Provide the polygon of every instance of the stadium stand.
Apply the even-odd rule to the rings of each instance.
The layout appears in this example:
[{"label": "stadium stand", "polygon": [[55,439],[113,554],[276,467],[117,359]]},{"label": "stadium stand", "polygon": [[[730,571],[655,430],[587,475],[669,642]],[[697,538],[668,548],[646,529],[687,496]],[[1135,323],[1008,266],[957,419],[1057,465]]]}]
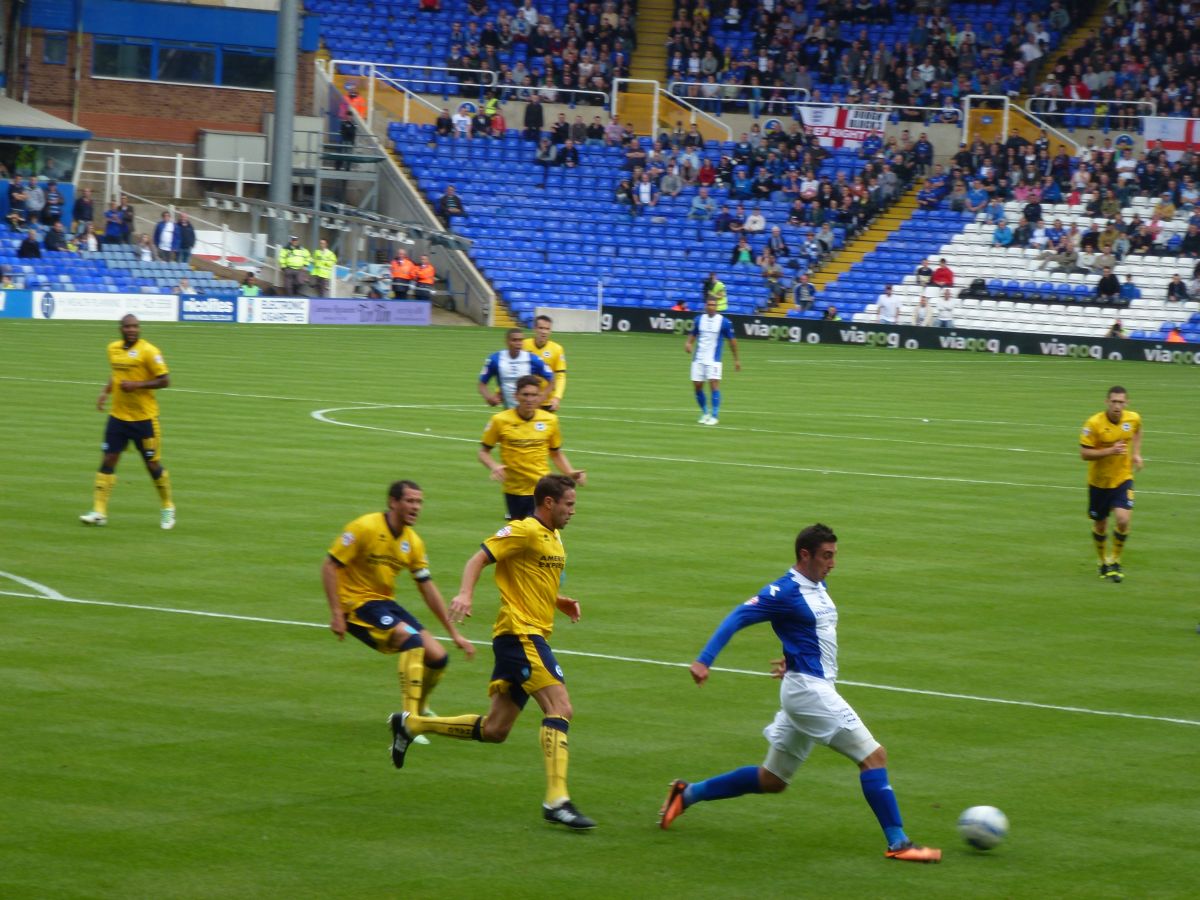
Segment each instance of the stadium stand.
[{"label": "stadium stand", "polygon": [[0,240],[0,269],[9,272],[17,286],[32,290],[96,292],[143,293],[161,294],[173,292],[184,277],[197,292],[237,292],[237,282],[217,278],[210,272],[192,269],[184,263],[140,262],[132,245],[101,245],[101,250],[93,253],[66,251],[43,251],[40,259],[17,258],[17,249],[21,241],[21,233],[11,233]]},{"label": "stadium stand", "polygon": [[1142,132],[1141,116],[1153,109],[1158,117],[1200,117],[1200,51],[1200,23],[1185,4],[1149,0],[1136,4],[1109,4],[1097,29],[1057,58],[1034,92],[1033,110],[1068,129],[1085,128]]},{"label": "stadium stand", "polygon": [[[681,300],[695,308],[700,305],[701,283],[710,271],[716,271],[728,287],[731,312],[751,313],[766,307],[770,298],[759,268],[729,264],[735,236],[716,232],[712,223],[687,219],[696,188],[687,188],[674,198],[664,195],[655,207],[636,216],[615,200],[615,187],[630,174],[622,146],[580,147],[580,165],[577,169],[550,168],[545,189],[540,187],[544,170],[535,162],[535,148],[511,130],[500,140],[439,137],[431,126],[391,124],[389,134],[428,200],[441,196],[447,184],[455,184],[469,214],[455,221],[455,231],[474,240],[473,258],[522,321],[529,321],[536,305],[596,306],[598,282],[602,280],[605,304],[666,309]],[[761,201],[731,199],[728,186],[714,186],[711,193],[717,205],[758,204],[768,227],[750,239],[756,257],[766,245],[772,226],[777,225],[803,268],[814,260],[804,249],[815,228],[788,224],[789,202],[781,191]],[[832,183],[852,181],[867,165],[854,151],[833,151],[821,163],[820,176]],[[708,142],[703,153],[710,159],[735,153],[734,145]],[[844,244],[846,229],[834,227],[835,248]],[[650,151],[654,141],[642,137],[640,147]]]}]

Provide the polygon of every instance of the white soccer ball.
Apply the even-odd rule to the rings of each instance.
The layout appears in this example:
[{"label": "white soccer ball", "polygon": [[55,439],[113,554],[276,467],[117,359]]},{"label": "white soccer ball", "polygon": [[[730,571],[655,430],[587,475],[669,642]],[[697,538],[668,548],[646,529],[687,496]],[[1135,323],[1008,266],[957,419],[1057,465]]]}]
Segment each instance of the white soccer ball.
[{"label": "white soccer ball", "polygon": [[963,839],[971,846],[981,850],[989,850],[1001,843],[1007,835],[1009,826],[1008,819],[1002,811],[992,806],[975,806],[965,810],[960,816],[957,823],[958,830]]}]

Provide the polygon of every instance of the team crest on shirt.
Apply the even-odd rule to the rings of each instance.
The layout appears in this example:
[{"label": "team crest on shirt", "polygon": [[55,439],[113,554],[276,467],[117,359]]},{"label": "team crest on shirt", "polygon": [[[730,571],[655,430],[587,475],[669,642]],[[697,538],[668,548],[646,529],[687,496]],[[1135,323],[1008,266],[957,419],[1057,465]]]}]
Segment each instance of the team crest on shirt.
[{"label": "team crest on shirt", "polygon": [[544,431],[546,426],[545,422],[536,422],[534,426],[536,431]]},{"label": "team crest on shirt", "polygon": [[508,525],[496,532],[496,537],[501,538],[507,537],[511,535],[511,529]]},{"label": "team crest on shirt", "polygon": [[400,547],[403,553],[407,553],[410,551],[411,547],[410,543],[406,540],[401,542]]},{"label": "team crest on shirt", "polygon": [[1122,424],[1122,430],[1126,431],[1127,432],[1131,430],[1131,425],[1127,422]]},{"label": "team crest on shirt", "polygon": [[344,546],[350,546],[354,542],[355,538],[354,533],[347,531],[342,534],[341,539]]},{"label": "team crest on shirt", "polygon": [[127,355],[131,358],[137,358],[139,352],[134,349],[130,349]]}]

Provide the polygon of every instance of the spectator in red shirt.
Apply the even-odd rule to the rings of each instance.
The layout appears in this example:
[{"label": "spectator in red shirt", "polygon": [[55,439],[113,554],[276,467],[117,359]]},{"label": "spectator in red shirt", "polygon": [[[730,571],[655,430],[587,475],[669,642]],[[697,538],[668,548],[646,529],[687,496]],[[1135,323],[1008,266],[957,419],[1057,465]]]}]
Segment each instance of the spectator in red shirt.
[{"label": "spectator in red shirt", "polygon": [[954,275],[952,271],[949,267],[946,260],[942,258],[933,273],[930,280],[932,285],[940,287],[954,287]]}]

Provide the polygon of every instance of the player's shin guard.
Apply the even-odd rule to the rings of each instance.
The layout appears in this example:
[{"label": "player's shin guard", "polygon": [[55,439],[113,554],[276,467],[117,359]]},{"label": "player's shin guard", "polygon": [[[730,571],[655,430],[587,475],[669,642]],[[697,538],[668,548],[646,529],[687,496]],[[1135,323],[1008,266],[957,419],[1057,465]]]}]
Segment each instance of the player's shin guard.
[{"label": "player's shin guard", "polygon": [[413,735],[434,734],[464,740],[483,741],[481,730],[484,717],[479,715],[464,715],[455,717],[431,717],[409,716],[404,727]]},{"label": "player's shin guard", "polygon": [[889,782],[887,768],[866,769],[859,774],[863,794],[881,826],[890,848],[908,840],[903,830],[901,816],[895,794]]},{"label": "player's shin guard", "polygon": [[721,391],[715,388],[711,393],[712,414],[714,418],[719,417],[719,413],[721,401]]},{"label": "player's shin guard", "polygon": [[1106,551],[1106,541],[1107,535],[1102,532],[1093,531],[1092,534],[1093,543],[1100,563],[1104,564],[1108,562]]},{"label": "player's shin guard", "polygon": [[1118,530],[1114,530],[1113,535],[1113,543],[1112,562],[1116,563],[1120,562],[1122,553],[1129,533]]},{"label": "player's shin guard", "polygon": [[401,686],[403,710],[411,715],[418,715],[421,708],[424,682],[423,678],[425,670],[424,658],[425,652],[423,645],[408,649],[402,649],[399,655],[398,670]]},{"label": "player's shin guard", "polygon": [[705,394],[703,388],[695,389],[695,394],[696,400],[701,410],[701,412],[707,414],[707,406]]},{"label": "player's shin guard", "polygon": [[570,797],[567,788],[568,752],[568,737],[569,721],[563,717],[549,716],[543,719],[539,732],[539,736],[544,758],[547,782],[544,804],[552,808]]},{"label": "player's shin guard", "polygon": [[420,713],[429,708],[429,698],[444,674],[449,661],[448,653],[439,660],[431,661],[426,660],[423,676],[424,682],[420,706]]},{"label": "player's shin guard", "polygon": [[173,506],[170,477],[168,472],[164,469],[160,469],[158,475],[153,477],[153,482],[160,497],[162,509],[172,508]]},{"label": "player's shin guard", "polygon": [[108,509],[108,502],[116,482],[116,474],[109,472],[99,471],[96,476],[94,484],[93,505],[93,511],[107,517]]}]

